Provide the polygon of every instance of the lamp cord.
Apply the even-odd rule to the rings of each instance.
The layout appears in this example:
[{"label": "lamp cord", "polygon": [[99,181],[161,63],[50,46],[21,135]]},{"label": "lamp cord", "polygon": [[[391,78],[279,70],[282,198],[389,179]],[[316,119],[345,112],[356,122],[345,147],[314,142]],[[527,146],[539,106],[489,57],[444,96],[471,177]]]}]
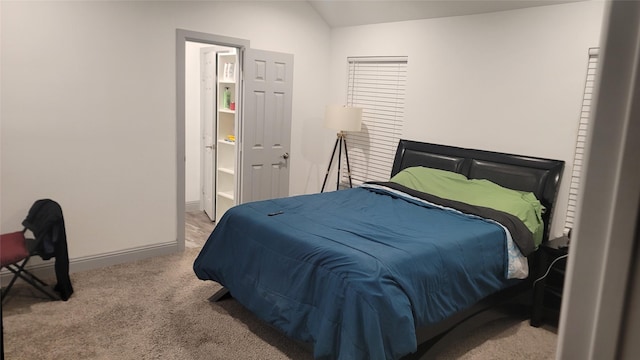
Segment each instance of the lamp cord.
[{"label": "lamp cord", "polygon": [[551,269],[556,262],[562,259],[567,258],[569,254],[565,254],[565,255],[560,256],[553,261],[552,262],[548,267],[544,275],[543,275],[537,279],[533,282],[533,287],[535,287],[537,283],[538,282],[543,279],[547,277],[550,272]]}]

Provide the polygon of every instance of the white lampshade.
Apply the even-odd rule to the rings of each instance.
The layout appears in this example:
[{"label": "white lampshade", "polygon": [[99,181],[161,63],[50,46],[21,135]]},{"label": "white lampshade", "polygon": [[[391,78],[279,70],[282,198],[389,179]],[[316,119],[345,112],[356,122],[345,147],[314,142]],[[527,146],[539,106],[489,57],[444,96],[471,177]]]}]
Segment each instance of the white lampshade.
[{"label": "white lampshade", "polygon": [[340,131],[360,131],[362,122],[362,108],[350,107],[346,107],[338,105],[327,105],[325,113],[325,126],[328,128]]}]

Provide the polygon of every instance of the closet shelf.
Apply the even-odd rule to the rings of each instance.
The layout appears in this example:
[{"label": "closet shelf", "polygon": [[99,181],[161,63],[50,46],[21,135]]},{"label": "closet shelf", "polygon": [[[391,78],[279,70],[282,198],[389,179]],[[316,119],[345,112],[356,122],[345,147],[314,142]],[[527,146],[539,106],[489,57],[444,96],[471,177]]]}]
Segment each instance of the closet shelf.
[{"label": "closet shelf", "polygon": [[219,193],[218,191],[218,196],[231,200],[234,200],[234,196],[232,191],[226,191],[228,192],[221,191]]},{"label": "closet shelf", "polygon": [[217,94],[214,98],[216,105],[215,113],[216,121],[216,139],[215,200],[215,209],[216,219],[220,219],[226,211],[237,203],[236,194],[239,194],[238,183],[238,176],[240,172],[237,161],[239,148],[236,144],[235,134],[239,133],[237,114],[241,113],[237,103],[233,103],[239,98],[238,68],[239,64],[237,52],[233,49],[227,52],[217,54],[217,73],[216,82]]},{"label": "closet shelf", "polygon": [[219,138],[218,143],[232,146],[235,146],[235,142],[230,141],[225,139],[220,139]]},{"label": "closet shelf", "polygon": [[235,173],[233,169],[222,167],[218,167],[218,170],[219,172],[231,175],[234,175]]}]

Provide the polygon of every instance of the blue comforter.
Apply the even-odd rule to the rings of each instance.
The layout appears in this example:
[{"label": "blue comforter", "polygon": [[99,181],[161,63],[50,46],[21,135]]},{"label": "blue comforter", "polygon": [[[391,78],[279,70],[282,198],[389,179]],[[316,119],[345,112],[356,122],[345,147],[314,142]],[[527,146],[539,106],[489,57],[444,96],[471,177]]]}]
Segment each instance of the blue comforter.
[{"label": "blue comforter", "polygon": [[280,329],[290,337],[313,344],[315,357],[319,359],[396,359],[417,350],[415,328],[436,323],[512,283],[504,277],[507,256],[505,250],[506,234],[502,227],[492,222],[405,199],[390,192],[360,188],[249,203],[231,208],[217,225],[194,263],[194,271],[200,279],[216,281],[228,289],[234,298],[262,319]]}]

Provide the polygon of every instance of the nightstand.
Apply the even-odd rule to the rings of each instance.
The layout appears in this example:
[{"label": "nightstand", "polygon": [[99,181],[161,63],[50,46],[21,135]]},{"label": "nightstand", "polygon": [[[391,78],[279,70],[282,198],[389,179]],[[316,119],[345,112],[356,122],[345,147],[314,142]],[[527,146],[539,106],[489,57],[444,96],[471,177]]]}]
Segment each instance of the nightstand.
[{"label": "nightstand", "polygon": [[540,279],[534,282],[533,295],[533,304],[531,318],[530,322],[531,326],[538,327],[545,321],[555,325],[558,323],[559,318],[564,282],[569,239],[565,236],[545,242],[540,246],[539,251],[537,271],[535,275],[535,279]]}]

